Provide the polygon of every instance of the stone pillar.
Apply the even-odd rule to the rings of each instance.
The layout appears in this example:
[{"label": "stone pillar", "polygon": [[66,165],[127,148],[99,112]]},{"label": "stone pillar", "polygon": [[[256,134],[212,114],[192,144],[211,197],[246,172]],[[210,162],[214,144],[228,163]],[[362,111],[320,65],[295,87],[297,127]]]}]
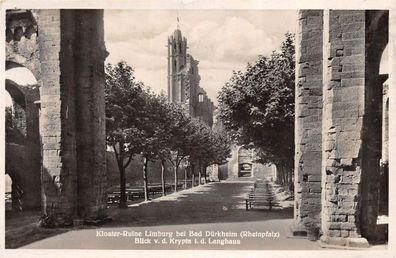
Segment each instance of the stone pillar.
[{"label": "stone pillar", "polygon": [[375,230],[378,207],[378,184],[381,132],[381,121],[378,110],[375,106],[380,106],[381,87],[378,83],[378,72],[373,67],[377,61],[375,55],[369,53],[373,50],[372,34],[377,32],[370,22],[371,11],[357,10],[333,10],[324,12],[324,40],[323,63],[324,68],[323,140],[322,185],[322,243],[364,247],[369,245],[364,237],[369,238]]},{"label": "stone pillar", "polygon": [[104,43],[104,35],[103,14],[103,10],[78,10],[73,12],[73,16],[72,20],[76,29],[74,44],[74,51],[76,111],[76,145],[77,153],[78,195],[79,215],[89,220],[105,217],[105,211],[107,208],[107,197],[106,186],[107,182],[106,173],[106,167],[105,120],[105,111],[104,88],[105,88],[104,61],[107,55]]},{"label": "stone pillar", "polygon": [[73,223],[73,219],[81,217],[86,220],[90,220],[103,217],[106,206],[105,186],[106,182],[105,150],[104,75],[103,61],[106,55],[103,38],[103,11],[91,10],[41,10],[38,14],[39,39],[42,77],[41,100],[40,132],[42,139],[43,164],[42,169],[42,197],[44,217],[43,224],[50,226],[64,225]]},{"label": "stone pillar", "polygon": [[296,43],[296,94],[295,139],[295,199],[294,214],[295,224],[294,233],[298,235],[297,231],[304,231],[307,226],[311,225],[320,226],[321,196],[321,173],[322,139],[321,135],[322,119],[322,46],[323,10],[301,10],[299,13],[299,28]]},{"label": "stone pillar", "polygon": [[[74,140],[75,136],[73,116],[74,106],[72,103],[74,99],[72,94],[68,94],[65,89],[74,87],[71,81],[61,80],[61,73],[63,77],[67,74],[62,74],[62,69],[67,68],[61,66],[63,56],[72,56],[71,49],[61,49],[61,43],[64,38],[61,34],[61,10],[40,10],[37,20],[39,33],[39,44],[41,61],[42,81],[42,86],[40,90],[41,107],[40,122],[40,132],[42,143],[42,202],[43,212],[46,217],[42,223],[47,226],[54,226],[67,224],[71,224],[75,213],[76,185],[77,176],[76,171],[76,164],[75,160],[76,156],[74,144],[69,138]],[[68,100],[72,106],[62,104]],[[73,66],[70,62],[69,69],[73,72]]]},{"label": "stone pillar", "polygon": [[324,85],[323,94],[324,98],[323,117],[323,157],[322,188],[323,192],[322,199],[322,228],[323,234],[321,241],[326,244],[334,244],[347,245],[347,238],[357,238],[361,237],[358,227],[359,207],[359,195],[361,179],[361,156],[360,152],[362,143],[361,135],[363,130],[364,96],[365,84],[364,80],[365,58],[365,10],[355,11],[333,10],[324,12],[324,54],[323,60],[324,72]]}]

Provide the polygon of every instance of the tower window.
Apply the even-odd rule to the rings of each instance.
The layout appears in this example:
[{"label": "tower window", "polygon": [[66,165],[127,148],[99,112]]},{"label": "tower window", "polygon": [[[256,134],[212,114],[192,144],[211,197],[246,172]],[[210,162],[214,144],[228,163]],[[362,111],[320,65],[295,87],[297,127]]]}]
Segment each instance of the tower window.
[{"label": "tower window", "polygon": [[202,93],[201,92],[198,96],[199,103],[200,101],[202,103],[204,101],[204,97]]}]

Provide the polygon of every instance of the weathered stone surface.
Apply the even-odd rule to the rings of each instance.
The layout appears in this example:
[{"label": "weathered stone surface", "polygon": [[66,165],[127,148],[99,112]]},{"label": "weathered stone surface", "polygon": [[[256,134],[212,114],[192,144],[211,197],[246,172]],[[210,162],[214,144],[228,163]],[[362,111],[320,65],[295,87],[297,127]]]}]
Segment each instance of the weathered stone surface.
[{"label": "weathered stone surface", "polygon": [[322,11],[303,10],[299,12],[300,24],[297,41],[301,48],[297,48],[297,68],[296,78],[305,78],[296,81],[296,90],[299,94],[296,98],[295,152],[296,156],[295,163],[295,190],[296,200],[301,199],[302,201],[295,207],[294,216],[297,224],[304,226],[304,222],[308,218],[313,219],[319,226],[320,220],[320,195],[321,189],[320,185],[321,157],[321,150],[322,136],[321,137],[322,118],[322,48],[316,47],[322,43]]},{"label": "weathered stone surface", "polygon": [[341,236],[334,236],[330,237],[322,236],[320,239],[320,245],[324,247],[330,247],[335,246],[349,248],[353,249],[360,248],[366,248],[370,247],[368,241],[364,238],[358,236],[354,237],[348,236],[347,237],[348,231],[341,231],[344,233],[340,234],[336,234]]},{"label": "weathered stone surface", "polygon": [[39,106],[34,103],[40,99],[39,87],[40,85],[40,58],[37,41],[37,26],[36,22],[29,11],[20,11],[18,13],[8,10],[6,17],[6,36],[5,49],[6,53],[5,62],[6,70],[22,66],[26,68],[30,71],[31,75],[35,77],[37,84],[31,85],[20,85],[13,81],[8,79],[5,82],[5,88],[10,95],[13,101],[13,118],[11,128],[6,128],[6,143],[5,147],[6,151],[5,159],[6,163],[5,171],[10,177],[12,181],[12,192],[13,208],[20,210],[36,209],[40,207],[40,181],[41,161],[39,127]]},{"label": "weathered stone surface", "polygon": [[[38,84],[26,90],[37,90],[37,97],[24,103],[26,111],[26,129],[29,147],[25,153],[29,153],[31,167],[38,171],[25,178],[34,179],[28,184],[23,183],[26,196],[31,197],[36,195],[27,189],[40,188],[40,177],[42,189],[42,202],[44,214],[42,224],[50,226],[70,225],[75,217],[80,217],[86,220],[96,219],[104,216],[107,207],[104,111],[104,61],[106,54],[103,31],[103,11],[93,10],[16,10],[7,10],[6,51],[7,69],[20,65],[27,67],[36,77]],[[33,103],[40,99],[41,113],[38,119],[38,106]],[[40,170],[40,137],[42,146],[42,167]],[[36,114],[36,119],[30,118],[32,113]],[[95,68],[93,73],[91,67]],[[8,154],[12,154],[11,149]]]},{"label": "weathered stone surface", "polygon": [[[362,236],[369,238],[375,235],[375,220],[378,208],[378,196],[379,160],[381,156],[381,112],[378,108],[382,100],[382,82],[378,73],[379,64],[382,52],[387,42],[388,11],[342,10],[324,11],[323,22],[317,19],[323,14],[314,10],[304,10],[299,13],[299,30],[297,42],[296,92],[296,152],[295,156],[296,186],[296,198],[295,219],[302,221],[303,216],[309,216],[309,208],[312,204],[309,193],[321,193],[321,225],[323,242],[329,245],[337,245],[355,247],[365,247],[367,242]],[[321,188],[307,180],[316,163],[307,160],[311,158],[321,164],[321,168],[315,170],[321,171]],[[318,110],[312,111],[312,105],[317,106],[318,100],[323,103],[320,116]],[[321,132],[310,133],[311,126],[322,128]],[[323,57],[318,57],[318,50],[323,50]],[[317,150],[322,153],[317,157],[312,150]],[[316,86],[322,88],[323,94],[318,93]],[[319,65],[313,60],[322,61],[324,65]],[[315,78],[315,82],[310,82],[309,77]],[[323,34],[323,38],[314,39]],[[316,146],[324,146],[318,150]],[[316,89],[312,92],[306,89]]]}]

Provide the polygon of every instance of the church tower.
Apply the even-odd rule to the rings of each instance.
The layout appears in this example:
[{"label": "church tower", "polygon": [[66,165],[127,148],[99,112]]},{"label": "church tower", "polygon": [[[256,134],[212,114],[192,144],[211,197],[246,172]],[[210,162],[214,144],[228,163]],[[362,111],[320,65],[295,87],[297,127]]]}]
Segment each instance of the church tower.
[{"label": "church tower", "polygon": [[187,52],[186,54],[187,46],[187,42],[186,38],[182,36],[180,29],[176,29],[172,35],[168,39],[168,98],[169,102],[174,103],[179,103],[185,101],[185,90],[183,86],[183,76],[182,71],[186,64]]},{"label": "church tower", "polygon": [[197,118],[212,126],[213,120],[213,114],[214,106],[212,101],[208,98],[205,90],[200,87],[200,81],[201,79],[198,67],[199,61],[195,59],[191,55],[187,53],[187,41],[178,27],[168,39],[168,103],[178,103],[187,115]]}]

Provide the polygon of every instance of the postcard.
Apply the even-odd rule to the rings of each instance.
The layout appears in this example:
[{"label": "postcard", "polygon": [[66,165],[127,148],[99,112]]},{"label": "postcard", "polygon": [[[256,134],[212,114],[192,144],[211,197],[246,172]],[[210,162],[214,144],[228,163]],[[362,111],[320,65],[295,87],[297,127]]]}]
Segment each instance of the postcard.
[{"label": "postcard", "polygon": [[389,1],[318,2],[310,1],[153,1],[64,1],[53,3],[38,1],[4,1],[1,7],[3,34],[2,92],[1,166],[4,171],[0,188],[5,198],[1,204],[3,225],[1,251],[8,257],[75,257],[161,256],[247,257],[331,257],[394,257],[394,175],[391,163],[394,136],[393,103],[394,5]]}]

